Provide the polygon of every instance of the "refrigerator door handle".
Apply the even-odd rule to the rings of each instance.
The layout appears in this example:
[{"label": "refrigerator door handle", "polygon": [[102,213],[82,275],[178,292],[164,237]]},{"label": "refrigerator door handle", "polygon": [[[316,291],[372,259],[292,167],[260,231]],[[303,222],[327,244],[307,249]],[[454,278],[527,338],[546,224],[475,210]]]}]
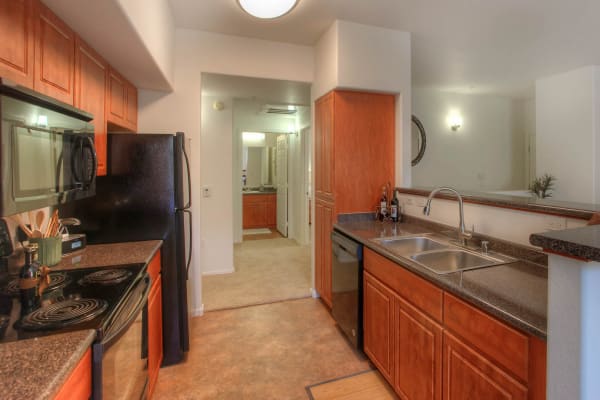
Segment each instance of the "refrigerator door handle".
[{"label": "refrigerator door handle", "polygon": [[182,153],[183,153],[186,165],[187,178],[188,184],[188,202],[184,205],[183,209],[189,209],[191,206],[192,201],[191,184],[191,174],[189,158],[185,149],[185,141],[182,141]]},{"label": "refrigerator door handle", "polygon": [[192,245],[193,241],[192,232],[193,232],[192,225],[192,214],[191,210],[187,209],[184,209],[183,212],[189,214],[189,247],[186,264],[186,280],[190,279],[189,278],[189,269],[191,264],[192,252]]}]

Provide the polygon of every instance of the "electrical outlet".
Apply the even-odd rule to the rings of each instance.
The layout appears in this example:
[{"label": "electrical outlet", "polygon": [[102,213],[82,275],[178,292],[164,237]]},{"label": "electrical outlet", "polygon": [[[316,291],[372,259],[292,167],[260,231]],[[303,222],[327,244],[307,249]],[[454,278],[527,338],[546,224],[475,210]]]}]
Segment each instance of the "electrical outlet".
[{"label": "electrical outlet", "polygon": [[416,199],[416,205],[419,207],[424,207],[426,204],[427,200],[424,198],[420,198]]},{"label": "electrical outlet", "polygon": [[202,193],[203,197],[207,197],[205,198],[211,197],[212,194],[212,190],[210,186],[203,186],[202,189]]},{"label": "electrical outlet", "polygon": [[412,205],[414,204],[413,199],[414,198],[409,198],[411,197],[405,199],[405,203],[403,204],[408,205]]}]

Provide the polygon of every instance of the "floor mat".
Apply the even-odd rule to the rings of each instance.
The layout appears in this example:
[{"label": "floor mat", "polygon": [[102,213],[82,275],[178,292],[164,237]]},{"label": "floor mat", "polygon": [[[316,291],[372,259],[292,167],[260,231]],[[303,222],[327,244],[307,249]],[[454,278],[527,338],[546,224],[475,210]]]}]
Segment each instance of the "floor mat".
[{"label": "floor mat", "polygon": [[310,400],[359,400],[363,399],[374,400],[392,400],[397,399],[393,391],[381,375],[375,370],[370,370],[309,386],[306,389]]}]

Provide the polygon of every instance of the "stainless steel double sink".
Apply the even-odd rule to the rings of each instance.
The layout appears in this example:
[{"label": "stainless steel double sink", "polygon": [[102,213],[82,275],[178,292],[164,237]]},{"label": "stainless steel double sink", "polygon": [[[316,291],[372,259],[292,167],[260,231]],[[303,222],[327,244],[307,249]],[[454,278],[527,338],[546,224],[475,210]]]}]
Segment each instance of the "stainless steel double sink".
[{"label": "stainless steel double sink", "polygon": [[438,274],[445,274],[455,272],[499,265],[514,262],[512,258],[495,253],[493,255],[478,252],[451,244],[450,241],[441,239],[433,239],[433,235],[425,234],[426,235],[379,238],[370,240],[388,249],[392,253],[399,256],[408,258],[428,269]]}]

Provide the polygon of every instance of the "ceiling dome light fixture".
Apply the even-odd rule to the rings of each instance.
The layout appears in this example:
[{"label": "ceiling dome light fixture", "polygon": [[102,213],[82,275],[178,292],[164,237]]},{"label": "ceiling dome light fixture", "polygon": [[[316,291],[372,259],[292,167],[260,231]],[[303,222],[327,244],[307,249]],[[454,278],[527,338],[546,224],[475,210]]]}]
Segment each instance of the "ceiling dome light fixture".
[{"label": "ceiling dome light fixture", "polygon": [[237,0],[238,3],[245,12],[257,18],[264,19],[275,19],[287,14],[296,6],[299,0]]}]

